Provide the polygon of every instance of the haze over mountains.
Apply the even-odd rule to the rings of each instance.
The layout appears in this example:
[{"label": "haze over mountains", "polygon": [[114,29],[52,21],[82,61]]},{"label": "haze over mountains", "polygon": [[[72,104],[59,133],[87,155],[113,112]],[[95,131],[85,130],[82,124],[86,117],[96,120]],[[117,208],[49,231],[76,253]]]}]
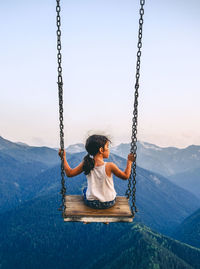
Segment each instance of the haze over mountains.
[{"label": "haze over mountains", "polygon": [[[16,143],[0,138],[0,268],[7,269],[17,267],[21,269],[26,268],[66,268],[66,264],[71,268],[116,268],[151,269],[158,268],[199,269],[200,259],[200,251],[198,242],[200,234],[200,221],[199,217],[200,201],[199,197],[176,185],[160,173],[137,166],[136,204],[139,210],[133,223],[113,223],[106,226],[100,223],[93,223],[86,225],[79,223],[63,223],[60,214],[57,210],[61,203],[60,190],[60,161],[56,150],[45,147],[31,147],[20,143]],[[160,165],[163,170],[170,170],[170,151],[176,155],[176,163],[172,170],[185,171],[186,167],[181,168],[181,154],[172,149],[168,149],[162,154],[155,145],[148,146],[145,150],[141,142],[140,152],[143,152],[144,159],[148,157],[156,167],[156,161],[160,158]],[[82,174],[74,178],[66,178],[67,194],[81,194],[86,182],[86,177]],[[70,166],[75,167],[82,159],[85,154],[83,144],[70,145],[67,156]],[[113,149],[109,159],[123,169],[126,164],[126,159],[119,156],[118,150],[127,149],[128,145],[121,145]],[[127,187],[127,182],[114,177],[114,183],[118,195],[124,195]],[[198,146],[187,148],[189,171],[192,166],[191,159],[195,153],[198,159]],[[167,235],[192,245],[192,247],[168,237]],[[196,161],[192,169],[198,169]],[[160,155],[156,156],[157,151]]]},{"label": "haze over mountains", "polygon": [[180,186],[185,189],[190,191],[196,195],[198,197],[200,197],[200,168],[195,168],[197,169],[192,169],[188,171],[181,173],[176,174],[169,177],[168,178],[173,182],[179,186]]}]

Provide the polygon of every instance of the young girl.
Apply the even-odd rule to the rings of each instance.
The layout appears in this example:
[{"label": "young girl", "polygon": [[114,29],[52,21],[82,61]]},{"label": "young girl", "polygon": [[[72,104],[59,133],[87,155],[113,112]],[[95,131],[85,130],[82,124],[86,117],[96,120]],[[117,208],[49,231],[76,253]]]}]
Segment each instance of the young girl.
[{"label": "young girl", "polygon": [[[132,162],[134,161],[134,157],[132,153],[128,154],[126,169],[123,171],[118,168],[114,163],[110,162],[104,162],[104,159],[108,158],[110,153],[109,146],[110,140],[106,136],[100,135],[93,135],[88,138],[86,142],[85,147],[88,153],[84,158],[82,162],[76,167],[72,169],[69,165],[66,159],[66,155],[64,150],[64,168],[65,172],[68,177],[73,177],[78,175],[83,172],[86,176],[87,180],[87,188],[84,189],[83,192],[84,201],[87,206],[98,209],[103,209],[111,207],[115,204],[116,198],[116,192],[114,187],[113,178],[113,174],[118,177],[122,179],[126,180],[130,177]],[[58,154],[61,156],[61,149]]]}]

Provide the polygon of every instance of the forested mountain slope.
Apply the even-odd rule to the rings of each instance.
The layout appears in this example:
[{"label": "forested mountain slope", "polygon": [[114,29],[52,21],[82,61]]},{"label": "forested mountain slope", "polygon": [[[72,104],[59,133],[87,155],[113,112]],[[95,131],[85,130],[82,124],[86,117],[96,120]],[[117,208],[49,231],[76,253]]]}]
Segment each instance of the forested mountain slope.
[{"label": "forested mountain slope", "polygon": [[200,209],[198,209],[198,210],[184,220],[177,228],[174,232],[173,235],[174,238],[176,238],[181,241],[196,247],[200,248]]},{"label": "forested mountain slope", "polygon": [[16,268],[25,269],[55,268],[59,269],[70,268],[82,268],[86,269],[99,268],[132,268],[138,269],[169,268],[184,269],[199,268],[200,260],[200,250],[189,246],[152,231],[152,230],[141,224],[137,223],[111,223],[107,225],[100,223],[92,223],[85,225],[81,223],[64,223],[57,209],[59,202],[59,197],[55,195],[53,196],[39,197],[22,205],[17,209],[0,215],[1,230],[0,237],[0,266],[4,269]]}]

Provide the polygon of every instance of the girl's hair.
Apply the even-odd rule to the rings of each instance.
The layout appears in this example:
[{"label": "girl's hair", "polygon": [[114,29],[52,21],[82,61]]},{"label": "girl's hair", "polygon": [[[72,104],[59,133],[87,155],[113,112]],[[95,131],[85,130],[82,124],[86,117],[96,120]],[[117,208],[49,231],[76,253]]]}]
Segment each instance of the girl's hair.
[{"label": "girl's hair", "polygon": [[102,146],[104,149],[105,144],[109,141],[110,143],[110,141],[106,136],[100,135],[91,135],[91,136],[87,138],[85,146],[85,148],[88,153],[84,158],[83,161],[83,170],[85,175],[88,175],[93,168],[94,168],[95,162],[93,158],[99,151],[99,150]]}]

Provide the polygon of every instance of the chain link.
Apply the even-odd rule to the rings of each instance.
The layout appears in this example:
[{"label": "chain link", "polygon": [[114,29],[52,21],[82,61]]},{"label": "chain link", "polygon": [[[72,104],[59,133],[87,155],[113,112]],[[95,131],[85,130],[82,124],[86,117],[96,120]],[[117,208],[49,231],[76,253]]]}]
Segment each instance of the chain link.
[{"label": "chain link", "polygon": [[132,165],[130,178],[129,179],[128,184],[128,188],[126,192],[127,199],[129,199],[131,195],[131,208],[132,216],[134,216],[136,212],[138,212],[136,205],[136,163],[137,153],[136,155],[137,147],[137,134],[138,114],[138,98],[139,94],[138,91],[139,87],[140,69],[140,60],[141,56],[142,40],[143,22],[144,8],[145,0],[140,0],[140,8],[139,12],[140,16],[139,21],[138,42],[137,45],[138,51],[137,51],[136,72],[136,77],[135,75],[136,80],[135,84],[134,105],[133,116],[132,123],[131,150],[130,150],[133,154],[135,158],[135,160]]},{"label": "chain link", "polygon": [[65,203],[65,199],[66,191],[64,173],[64,133],[63,114],[63,84],[62,73],[62,69],[61,62],[62,64],[61,45],[61,28],[60,30],[61,25],[60,10],[61,12],[60,1],[61,0],[56,0],[57,3],[56,8],[57,18],[56,16],[57,29],[56,34],[57,32],[57,57],[58,69],[57,67],[58,75],[58,82],[57,80],[58,87],[59,107],[59,116],[60,138],[61,158],[61,185],[62,185],[60,193],[62,196],[62,203],[59,209],[61,212],[62,210],[63,217],[66,208]]}]

